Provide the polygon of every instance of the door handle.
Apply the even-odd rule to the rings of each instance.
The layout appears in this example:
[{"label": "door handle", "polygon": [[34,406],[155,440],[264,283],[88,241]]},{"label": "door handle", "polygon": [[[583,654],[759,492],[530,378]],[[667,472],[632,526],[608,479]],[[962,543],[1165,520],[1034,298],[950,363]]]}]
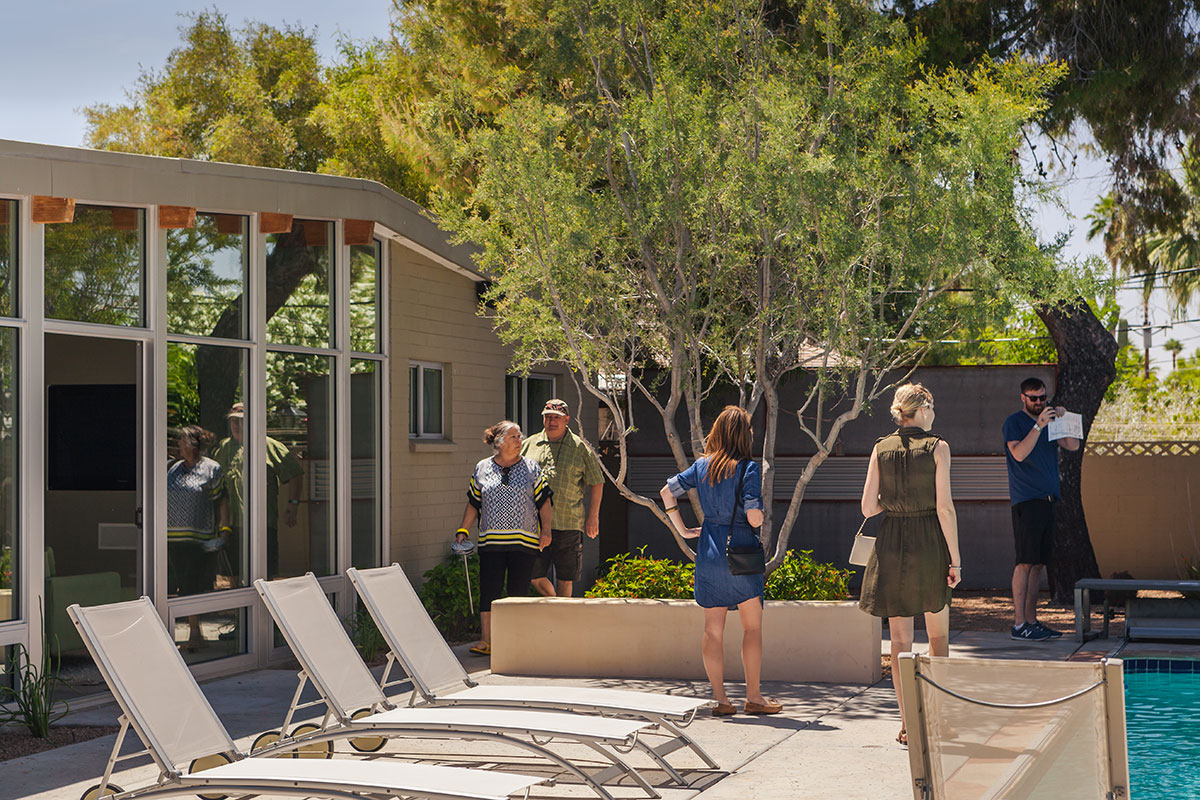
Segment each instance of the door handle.
[{"label": "door handle", "polygon": [[138,529],[142,529],[143,525],[143,510],[141,507],[137,507],[135,514],[135,524]]}]

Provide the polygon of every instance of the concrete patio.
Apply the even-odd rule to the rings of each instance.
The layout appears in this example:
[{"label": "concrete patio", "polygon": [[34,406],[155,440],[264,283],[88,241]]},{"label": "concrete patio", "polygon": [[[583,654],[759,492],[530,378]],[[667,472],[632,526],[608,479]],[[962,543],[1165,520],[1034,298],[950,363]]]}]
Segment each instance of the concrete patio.
[{"label": "concrete patio", "polygon": [[[682,750],[671,757],[690,783],[687,787],[673,787],[648,759],[631,758],[666,800],[715,800],[831,798],[910,798],[908,752],[892,740],[900,724],[890,679],[869,686],[795,682],[766,684],[767,693],[785,702],[785,712],[775,717],[698,718],[690,730],[723,768],[721,774],[703,769],[695,756]],[[114,740],[112,735],[1,763],[0,797],[36,800],[77,800],[85,789],[97,783]],[[247,748],[257,733],[279,725],[297,683],[293,670],[264,670],[203,683],[203,690],[240,747]],[[393,740],[376,757],[391,757],[433,763],[481,766],[550,777],[555,771],[520,751],[484,742]],[[1080,647],[1069,638],[1037,644],[1010,641],[1007,634],[960,632],[952,634],[951,655],[965,657],[1054,660],[1100,658],[1121,646],[1121,639],[1095,640]],[[648,681],[562,680],[566,683],[705,695],[707,686],[700,682]],[[120,763],[112,782],[130,789],[156,777],[156,770],[145,757]],[[559,776],[556,785],[537,787],[534,797],[567,798],[596,796],[570,776]],[[112,724],[118,712],[112,704],[70,714],[66,722],[81,724]],[[488,683],[546,683],[546,678],[509,678],[481,670],[475,679]],[[631,781],[611,787],[618,800],[644,797]],[[599,764],[589,750],[562,746],[564,754],[578,755],[582,764]],[[342,742],[335,758],[362,758]],[[479,669],[485,660],[462,654],[469,669]],[[1176,646],[1174,654],[1196,657],[1200,649],[1192,646],[1185,655]],[[124,752],[133,752],[140,746],[128,740]],[[1136,645],[1144,653],[1155,649],[1150,645]]]}]

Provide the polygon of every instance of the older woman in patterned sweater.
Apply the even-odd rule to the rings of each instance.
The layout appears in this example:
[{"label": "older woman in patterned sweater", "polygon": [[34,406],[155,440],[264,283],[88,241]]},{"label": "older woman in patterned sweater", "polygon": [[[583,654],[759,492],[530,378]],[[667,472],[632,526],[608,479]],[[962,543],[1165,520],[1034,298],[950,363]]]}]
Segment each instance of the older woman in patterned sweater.
[{"label": "older woman in patterned sweater", "polygon": [[477,462],[468,489],[468,499],[461,526],[456,533],[456,541],[461,542],[469,536],[469,529],[478,519],[480,567],[481,615],[481,641],[470,649],[473,654],[490,655],[492,602],[500,598],[505,587],[509,596],[527,595],[536,556],[551,540],[552,493],[539,466],[534,460],[520,455],[523,436],[520,427],[512,421],[504,420],[488,428],[482,438],[494,448],[494,456]]}]

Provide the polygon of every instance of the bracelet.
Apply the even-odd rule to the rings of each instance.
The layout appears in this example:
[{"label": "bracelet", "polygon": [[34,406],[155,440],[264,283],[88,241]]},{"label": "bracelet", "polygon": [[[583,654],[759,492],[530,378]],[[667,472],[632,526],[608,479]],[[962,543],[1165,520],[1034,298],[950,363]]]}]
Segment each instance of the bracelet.
[{"label": "bracelet", "polygon": [[455,533],[455,535],[461,533],[465,535],[469,536],[470,534],[469,530],[466,528],[459,528]]},{"label": "bracelet", "polygon": [[221,533],[228,532],[232,533],[232,527],[229,525],[222,525],[217,529]]},{"label": "bracelet", "polygon": [[668,514],[673,511],[679,510],[678,509],[678,505],[676,505],[668,508],[664,508],[664,512]]},{"label": "bracelet", "polygon": [[963,568],[959,565],[950,565],[950,569],[954,569],[960,571],[961,573],[962,569]]}]

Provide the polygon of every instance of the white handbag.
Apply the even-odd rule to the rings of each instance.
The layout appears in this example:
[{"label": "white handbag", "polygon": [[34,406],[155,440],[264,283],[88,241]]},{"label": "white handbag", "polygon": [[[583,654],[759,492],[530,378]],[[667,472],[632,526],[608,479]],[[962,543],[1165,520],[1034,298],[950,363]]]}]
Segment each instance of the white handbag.
[{"label": "white handbag", "polygon": [[848,560],[851,565],[862,566],[866,566],[873,552],[875,544],[875,537],[862,535],[866,522],[865,517],[860,527],[855,536],[851,552]]}]

